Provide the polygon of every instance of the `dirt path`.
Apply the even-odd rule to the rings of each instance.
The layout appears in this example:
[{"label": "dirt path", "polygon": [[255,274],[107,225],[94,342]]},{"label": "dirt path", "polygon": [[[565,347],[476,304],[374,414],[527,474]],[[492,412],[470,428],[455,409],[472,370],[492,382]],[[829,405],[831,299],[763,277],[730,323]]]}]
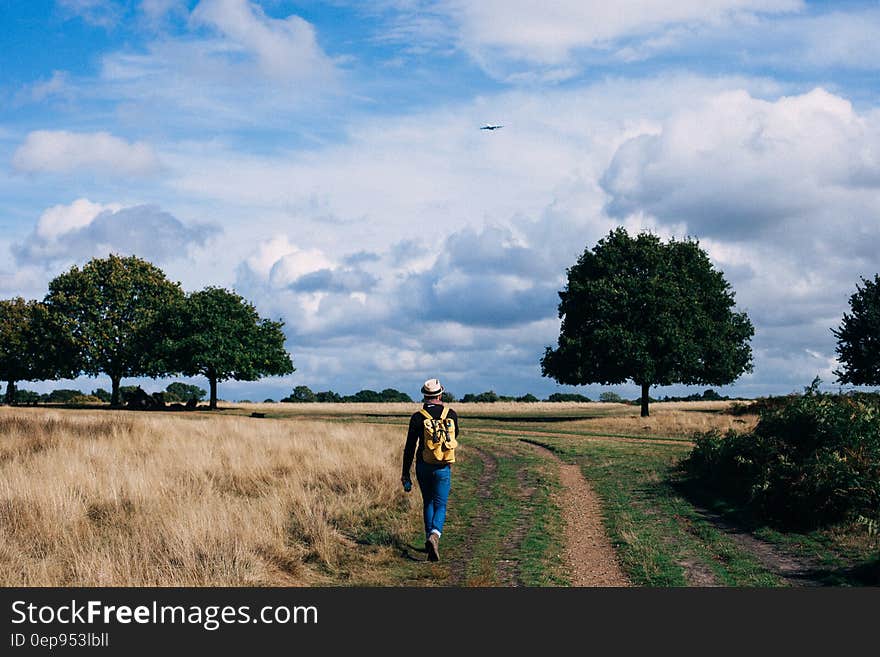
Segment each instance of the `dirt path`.
[{"label": "dirt path", "polygon": [[542,446],[527,442],[536,450],[559,465],[560,482],[564,488],[560,502],[566,526],[566,556],[572,586],[585,587],[613,587],[630,586],[619,566],[613,548],[605,532],[601,519],[601,509],[598,498],[584,477],[578,465],[565,464],[550,450]]},{"label": "dirt path", "polygon": [[[522,586],[522,576],[519,557],[515,556],[511,558],[503,558],[496,565],[496,572],[499,580],[503,586],[509,586],[513,587]],[[527,519],[525,514],[520,514],[515,527],[506,537],[506,542],[510,546],[509,551],[513,555],[519,555],[527,530]],[[523,506],[527,505],[535,492],[535,487],[528,482],[527,470],[523,468],[517,471],[518,488],[517,493],[517,500]]]},{"label": "dirt path", "polygon": [[450,574],[450,586],[467,586],[467,568],[472,558],[475,544],[479,535],[488,522],[491,509],[487,503],[492,494],[492,487],[496,478],[497,464],[496,458],[484,450],[471,445],[468,449],[474,453],[483,463],[483,469],[476,488],[480,502],[479,509],[474,517],[468,530],[468,540],[460,554],[451,561]]}]

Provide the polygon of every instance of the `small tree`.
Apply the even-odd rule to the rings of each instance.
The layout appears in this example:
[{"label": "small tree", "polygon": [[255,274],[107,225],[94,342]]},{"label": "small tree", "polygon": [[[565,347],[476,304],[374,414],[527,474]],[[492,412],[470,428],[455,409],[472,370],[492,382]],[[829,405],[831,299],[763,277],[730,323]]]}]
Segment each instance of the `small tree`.
[{"label": "small tree", "polygon": [[839,382],[857,385],[880,385],[880,273],[872,281],[862,278],[862,284],[850,298],[849,302],[851,313],[844,313],[840,328],[832,330],[838,341],[836,350],[841,368],[834,372]]},{"label": "small tree", "polygon": [[207,393],[205,390],[195,385],[187,384],[180,382],[173,382],[166,387],[165,392],[165,400],[171,402],[186,402],[192,399],[200,401],[204,398]]},{"label": "small tree", "polygon": [[164,328],[166,311],[184,296],[179,284],[170,282],[161,269],[140,258],[112,255],[104,259],[93,259],[80,269],[76,265],[50,282],[46,303],[55,316],[63,319],[65,327],[72,337],[78,352],[77,369],[93,377],[105,372],[111,379],[111,405],[120,405],[120,382],[123,377],[159,376],[170,372],[164,369],[158,348]]},{"label": "small tree", "polygon": [[382,402],[397,402],[412,403],[412,399],[408,394],[392,388],[386,388],[381,391],[380,396]]},{"label": "small tree", "polygon": [[618,228],[582,254],[575,265],[568,269],[568,285],[560,294],[559,316],[562,320],[557,349],[547,347],[541,362],[542,374],[568,386],[595,383],[611,385],[631,380],[641,387],[641,416],[649,415],[649,390],[652,385],[670,385],[674,383],[723,385],[734,381],[741,373],[752,370],[750,340],[755,330],[745,313],[733,312],[734,293],[695,240],[662,242],[655,236],[644,232],[632,239],[623,228]]},{"label": "small tree", "polygon": [[612,391],[606,391],[599,394],[599,401],[605,403],[623,403],[624,401],[622,397],[619,394]]},{"label": "small tree", "polygon": [[210,409],[217,409],[217,382],[228,380],[253,381],[267,375],[280,375],[292,373],[294,369],[290,356],[284,347],[283,323],[261,318],[252,304],[234,292],[219,287],[210,287],[190,294],[171,311],[169,319],[169,335],[165,345],[167,368],[187,376],[202,375],[208,377],[210,388]]},{"label": "small tree", "polygon": [[92,391],[91,396],[95,397],[99,399],[105,403],[109,403],[111,400],[111,393],[102,388],[99,388]]},{"label": "small tree", "polygon": [[282,399],[283,402],[296,403],[312,403],[316,401],[316,394],[307,386],[301,385],[295,387],[291,395]]}]

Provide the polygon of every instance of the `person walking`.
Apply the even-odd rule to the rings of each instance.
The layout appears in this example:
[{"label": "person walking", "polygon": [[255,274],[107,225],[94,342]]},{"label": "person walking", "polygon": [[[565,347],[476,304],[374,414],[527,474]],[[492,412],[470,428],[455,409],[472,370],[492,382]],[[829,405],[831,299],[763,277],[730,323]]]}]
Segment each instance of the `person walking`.
[{"label": "person walking", "polygon": [[429,561],[439,561],[439,543],[446,517],[448,496],[451,488],[451,465],[455,460],[455,449],[460,432],[457,413],[442,402],[444,388],[437,378],[427,380],[422,387],[423,407],[411,416],[403,455],[403,470],[401,480],[405,491],[410,491],[412,485],[410,473],[414,457],[416,476],[422,497],[426,541],[425,546]]}]

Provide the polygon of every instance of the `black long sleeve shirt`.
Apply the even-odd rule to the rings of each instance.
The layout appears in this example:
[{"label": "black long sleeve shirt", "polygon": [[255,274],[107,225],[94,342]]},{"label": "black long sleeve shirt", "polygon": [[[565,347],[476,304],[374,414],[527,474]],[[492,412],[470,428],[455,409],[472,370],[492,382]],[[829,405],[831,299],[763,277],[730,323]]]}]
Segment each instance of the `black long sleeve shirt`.
[{"label": "black long sleeve shirt", "polygon": [[[409,424],[408,432],[403,454],[403,461],[402,478],[406,480],[410,479],[410,472],[414,457],[421,463],[422,459],[424,417],[420,412],[416,412],[411,417]],[[444,403],[424,402],[423,407],[434,419],[439,419],[444,408]],[[451,408],[446,416],[454,421],[456,437],[460,436],[459,420],[456,412]]]}]

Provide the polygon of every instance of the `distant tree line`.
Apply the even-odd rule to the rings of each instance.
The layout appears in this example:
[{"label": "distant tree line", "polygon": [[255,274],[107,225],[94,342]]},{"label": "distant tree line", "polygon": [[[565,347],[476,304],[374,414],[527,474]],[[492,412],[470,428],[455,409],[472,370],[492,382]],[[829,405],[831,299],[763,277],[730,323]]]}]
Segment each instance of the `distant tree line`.
[{"label": "distant tree line", "polygon": [[[111,381],[111,391],[95,390],[92,396],[100,400],[108,396],[110,405],[121,405],[124,377],[204,376],[208,379],[210,408],[217,408],[217,383],[230,379],[248,382],[267,375],[283,375],[295,371],[290,356],[284,347],[283,322],[261,318],[252,304],[234,292],[216,286],[185,294],[179,283],[170,282],[162,270],[141,258],[112,256],[91,260],[81,268],[74,266],[51,281],[45,298],[41,301],[18,298],[0,300],[0,380],[7,382],[5,401],[11,405],[23,398],[15,393],[19,381],[57,380],[105,374]],[[178,386],[167,392],[172,395],[193,393]]]},{"label": "distant tree line", "polygon": [[[352,395],[342,395],[331,390],[314,392],[306,385],[296,386],[290,395],[281,399],[282,403],[353,403],[357,402],[366,403],[403,402],[412,403],[413,399],[407,394],[391,388],[387,388],[380,392],[368,389],[362,390]],[[443,392],[443,402],[477,403],[517,402],[521,403],[552,402],[589,402],[593,401],[590,397],[577,393],[553,393],[543,400],[530,393],[519,396],[498,395],[493,389],[479,393],[468,393],[457,399],[452,393]],[[731,399],[720,395],[712,389],[708,389],[701,393],[697,393],[684,397],[666,397],[652,401],[718,401]],[[606,391],[599,395],[598,401],[608,403],[640,404],[641,398],[626,399],[614,392]],[[267,403],[275,400],[267,399]]]},{"label": "distant tree line", "polygon": [[[14,403],[18,405],[55,404],[78,404],[111,403],[112,396],[110,392],[102,388],[97,388],[88,393],[78,389],[55,389],[47,393],[40,393],[20,388],[15,390],[15,396]],[[197,386],[180,382],[172,382],[160,393],[164,402],[186,402],[191,400],[202,401],[208,392]],[[120,386],[121,401],[125,402],[138,391],[138,386]]]}]

